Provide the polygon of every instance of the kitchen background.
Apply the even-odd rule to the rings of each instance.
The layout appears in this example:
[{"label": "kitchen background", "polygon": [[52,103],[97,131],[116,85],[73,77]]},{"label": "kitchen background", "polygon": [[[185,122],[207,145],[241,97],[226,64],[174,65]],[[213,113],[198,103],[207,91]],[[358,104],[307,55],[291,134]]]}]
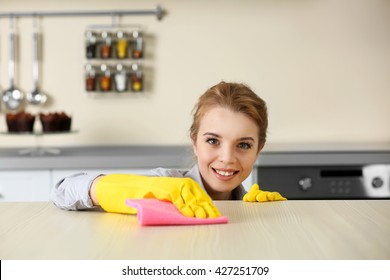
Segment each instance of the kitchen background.
[{"label": "kitchen background", "polygon": [[[244,0],[240,1],[228,0],[163,0],[159,1],[89,0],[50,1],[46,0],[1,0],[0,13],[21,12],[123,10],[155,9],[159,4],[166,12],[161,21],[150,15],[115,17],[117,25],[141,25],[145,34],[144,89],[141,94],[131,92],[116,94],[97,93],[91,94],[85,90],[85,66],[88,62],[85,52],[85,33],[90,25],[110,25],[114,21],[111,16],[44,17],[38,19],[39,30],[42,35],[40,71],[40,87],[50,98],[44,106],[26,105],[26,111],[34,114],[64,111],[72,116],[72,127],[78,133],[42,136],[39,140],[43,146],[138,145],[180,145],[189,143],[188,131],[191,121],[191,111],[197,99],[206,89],[222,80],[247,83],[268,103],[270,120],[268,146],[301,143],[334,143],[350,145],[365,143],[378,146],[390,143],[390,0]],[[26,93],[32,90],[32,45],[33,17],[22,17],[15,20],[15,30],[19,37],[15,78],[15,85]],[[8,71],[10,19],[3,16],[0,20],[0,92],[10,87]],[[33,136],[0,134],[0,148],[34,146],[37,140]],[[4,105],[0,113],[0,132],[7,131]],[[35,121],[35,130],[40,130],[40,122]]]}]

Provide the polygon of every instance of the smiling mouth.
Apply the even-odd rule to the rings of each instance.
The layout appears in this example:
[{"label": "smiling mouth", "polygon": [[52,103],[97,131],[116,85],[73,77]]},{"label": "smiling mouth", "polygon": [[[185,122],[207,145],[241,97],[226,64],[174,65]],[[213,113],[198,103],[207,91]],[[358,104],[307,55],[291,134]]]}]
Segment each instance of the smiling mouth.
[{"label": "smiling mouth", "polygon": [[217,174],[225,177],[229,177],[234,175],[238,173],[240,171],[229,171],[217,170],[219,169],[212,168],[215,173],[217,173]]}]

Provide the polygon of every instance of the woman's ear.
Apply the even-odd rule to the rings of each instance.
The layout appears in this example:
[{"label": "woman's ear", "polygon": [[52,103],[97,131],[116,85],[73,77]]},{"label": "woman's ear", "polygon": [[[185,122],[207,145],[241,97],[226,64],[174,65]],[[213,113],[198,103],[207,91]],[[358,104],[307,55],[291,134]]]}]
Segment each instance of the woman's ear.
[{"label": "woman's ear", "polygon": [[258,148],[257,154],[258,156],[263,148],[264,148],[265,142],[264,142],[260,144]]}]

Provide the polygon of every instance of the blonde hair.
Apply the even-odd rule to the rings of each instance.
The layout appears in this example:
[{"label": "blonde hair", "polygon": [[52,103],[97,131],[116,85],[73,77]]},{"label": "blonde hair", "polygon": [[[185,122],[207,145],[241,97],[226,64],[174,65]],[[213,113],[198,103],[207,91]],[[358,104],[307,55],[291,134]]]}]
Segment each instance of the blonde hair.
[{"label": "blonde hair", "polygon": [[211,108],[217,106],[229,109],[230,110],[244,114],[255,122],[259,129],[259,148],[265,144],[268,124],[268,118],[266,102],[257,95],[246,85],[242,83],[228,83],[223,81],[208,89],[204,94],[199,97],[198,101],[193,110],[193,122],[190,128],[190,136],[192,141],[196,142],[196,140],[201,120],[205,113]]}]

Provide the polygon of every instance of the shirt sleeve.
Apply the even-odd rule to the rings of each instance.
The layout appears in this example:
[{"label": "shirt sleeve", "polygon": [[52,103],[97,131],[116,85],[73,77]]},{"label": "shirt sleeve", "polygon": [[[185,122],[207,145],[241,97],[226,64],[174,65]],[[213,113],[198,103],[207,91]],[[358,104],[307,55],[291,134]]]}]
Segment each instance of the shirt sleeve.
[{"label": "shirt sleeve", "polygon": [[[90,197],[89,194],[90,189],[93,182],[97,177],[104,174],[96,174],[78,173],[73,175],[66,177],[57,182],[51,191],[50,198],[54,205],[61,209],[68,210],[81,210],[95,208],[99,208],[101,207],[94,206]],[[149,176],[164,176],[173,177],[175,176],[182,177],[181,173],[175,170],[170,170],[162,168],[158,168],[149,171],[142,175]]]},{"label": "shirt sleeve", "polygon": [[101,174],[95,175],[90,175],[86,173],[78,173],[71,176],[62,179],[52,188],[51,193],[51,199],[54,204],[58,207],[65,210],[80,210],[84,209],[97,208],[92,202],[89,195],[89,191],[93,181]]},{"label": "shirt sleeve", "polygon": [[175,169],[171,169],[163,168],[159,167],[148,171],[145,175],[147,176],[166,177],[170,177],[183,178],[186,171],[184,170]]}]

